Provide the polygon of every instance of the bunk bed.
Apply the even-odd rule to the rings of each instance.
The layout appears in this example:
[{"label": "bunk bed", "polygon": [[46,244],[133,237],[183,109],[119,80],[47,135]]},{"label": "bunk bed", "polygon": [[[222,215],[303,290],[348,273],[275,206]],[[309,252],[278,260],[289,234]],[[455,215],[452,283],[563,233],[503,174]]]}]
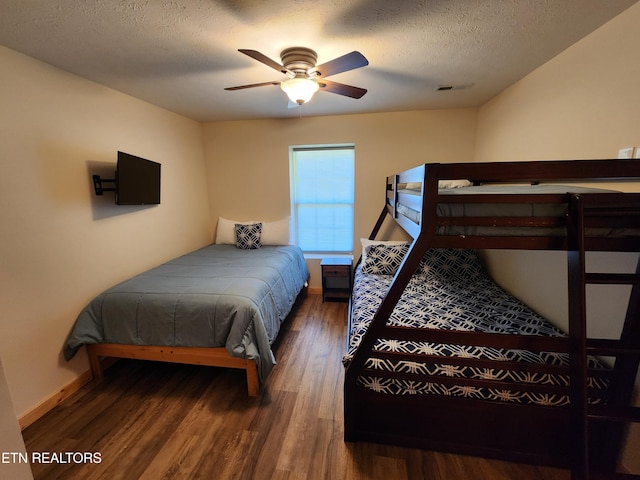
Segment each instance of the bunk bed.
[{"label": "bunk bed", "polygon": [[[615,472],[626,423],[640,421],[640,409],[631,405],[640,356],[640,260],[634,274],[590,273],[585,268],[586,252],[640,252],[640,194],[590,188],[593,182],[640,182],[640,162],[633,160],[598,160],[425,164],[386,178],[386,201],[356,268],[349,318],[344,388],[345,441],[370,441],[570,468],[574,479],[588,478],[591,471]],[[564,334],[500,290],[480,270],[474,251],[482,249],[562,250],[567,252],[569,332]],[[586,287],[588,283],[632,286],[620,339],[586,338]],[[475,292],[488,293],[495,303],[478,314],[447,300],[452,288],[466,298]],[[411,236],[410,242],[381,242],[377,237],[387,216],[393,219]],[[454,321],[459,312],[481,319],[485,326],[469,325],[466,318]],[[369,254],[384,261],[362,273]],[[513,307],[523,319],[512,322],[513,312],[499,313],[504,306]],[[492,324],[492,317],[509,317],[503,329]],[[431,309],[433,322],[422,322],[420,310]],[[431,295],[437,307],[423,305]],[[441,188],[466,183],[472,186],[461,188]],[[457,379],[452,372],[466,372]]]},{"label": "bunk bed", "polygon": [[85,344],[94,378],[103,377],[101,362],[102,357],[124,358],[223,367],[246,370],[248,395],[255,397],[275,362],[271,346],[298,296],[305,291],[309,274],[301,249],[292,245],[263,245],[259,248],[246,249],[227,244],[212,244],[172,260],[120,283],[97,296],[80,312],[64,346],[64,356],[69,361]]}]

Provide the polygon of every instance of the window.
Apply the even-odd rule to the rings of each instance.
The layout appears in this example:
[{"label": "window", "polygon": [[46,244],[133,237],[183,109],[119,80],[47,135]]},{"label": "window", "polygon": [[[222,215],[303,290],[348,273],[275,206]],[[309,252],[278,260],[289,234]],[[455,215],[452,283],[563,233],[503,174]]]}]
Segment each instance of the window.
[{"label": "window", "polygon": [[306,146],[290,147],[290,168],[292,227],[293,239],[305,253],[319,254],[323,253],[352,254],[353,250],[354,222],[354,174],[355,166],[353,145],[334,145],[332,146]]}]

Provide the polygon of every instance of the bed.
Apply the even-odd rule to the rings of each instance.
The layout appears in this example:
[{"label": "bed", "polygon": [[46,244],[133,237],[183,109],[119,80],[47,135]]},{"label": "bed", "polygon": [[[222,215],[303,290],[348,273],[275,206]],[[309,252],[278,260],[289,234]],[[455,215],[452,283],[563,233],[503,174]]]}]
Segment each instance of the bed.
[{"label": "bed", "polygon": [[94,377],[102,377],[100,357],[132,358],[246,369],[248,393],[255,396],[276,361],[270,348],[298,296],[305,288],[309,274],[300,247],[294,246],[261,245],[257,248],[239,248],[230,244],[213,244],[179,257],[110,288],[93,299],[80,313],[64,347],[64,357],[70,360],[82,346],[86,344]]},{"label": "bed", "polygon": [[[573,478],[588,478],[589,471],[614,471],[626,422],[640,420],[639,408],[630,406],[640,355],[640,270],[627,274],[589,273],[585,268],[586,251],[640,252],[640,194],[600,188],[599,181],[640,181],[640,162],[621,159],[529,162],[425,164],[386,178],[386,203],[369,237],[363,245],[363,256],[356,266],[349,315],[344,390],[345,440],[379,442],[571,468]],[[567,251],[569,332],[562,332],[501,289],[484,273],[475,253],[479,249],[563,250]],[[586,283],[632,285],[624,328],[620,340],[586,338]],[[412,237],[407,243],[376,239],[387,216],[399,224]]]}]

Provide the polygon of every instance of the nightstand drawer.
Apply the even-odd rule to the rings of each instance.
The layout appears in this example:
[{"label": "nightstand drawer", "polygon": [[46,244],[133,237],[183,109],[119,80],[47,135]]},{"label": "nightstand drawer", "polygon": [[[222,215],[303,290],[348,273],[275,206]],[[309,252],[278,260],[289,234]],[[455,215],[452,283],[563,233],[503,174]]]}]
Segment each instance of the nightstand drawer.
[{"label": "nightstand drawer", "polygon": [[323,297],[323,302],[327,299],[342,300],[342,301],[350,299],[352,283],[352,259],[344,257],[342,258],[324,258],[321,262]]},{"label": "nightstand drawer", "polygon": [[350,266],[344,266],[328,265],[323,267],[323,275],[329,277],[329,276],[348,277],[350,274]]}]

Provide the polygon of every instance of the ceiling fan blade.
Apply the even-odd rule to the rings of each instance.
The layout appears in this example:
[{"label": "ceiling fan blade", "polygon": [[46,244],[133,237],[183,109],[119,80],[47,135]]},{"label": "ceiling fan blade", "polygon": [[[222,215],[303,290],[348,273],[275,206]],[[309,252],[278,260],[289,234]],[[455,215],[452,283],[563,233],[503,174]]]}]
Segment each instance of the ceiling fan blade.
[{"label": "ceiling fan blade", "polygon": [[310,70],[310,72],[315,72],[320,77],[325,77],[365,66],[369,64],[368,60],[358,51],[354,51],[329,61]]},{"label": "ceiling fan blade", "polygon": [[264,86],[271,85],[280,85],[281,81],[273,81],[269,82],[263,82],[261,83],[244,85],[231,87],[227,87],[223,90],[232,91],[251,88]]},{"label": "ceiling fan blade", "polygon": [[261,53],[255,50],[245,49],[239,49],[239,52],[243,53],[260,62],[286,75],[289,71],[280,64]]},{"label": "ceiling fan blade", "polygon": [[362,88],[330,81],[322,79],[317,82],[320,87],[320,91],[324,91],[341,95],[353,98],[358,99],[365,95],[367,92],[367,90]]}]

